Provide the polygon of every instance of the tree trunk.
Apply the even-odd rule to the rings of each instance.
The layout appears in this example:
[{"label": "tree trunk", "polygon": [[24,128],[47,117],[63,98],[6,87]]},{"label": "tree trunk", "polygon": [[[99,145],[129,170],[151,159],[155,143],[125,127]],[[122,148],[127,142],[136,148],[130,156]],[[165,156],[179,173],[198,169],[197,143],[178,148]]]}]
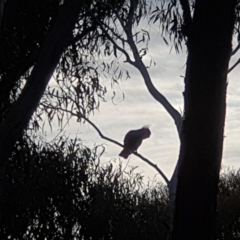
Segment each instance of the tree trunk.
[{"label": "tree trunk", "polygon": [[219,174],[222,155],[224,123],[225,119],[226,99],[227,75],[228,65],[231,54],[231,43],[235,17],[234,10],[236,2],[232,0],[196,0],[196,3],[192,26],[190,32],[188,47],[189,52],[186,71],[184,99],[185,103],[185,113],[182,127],[177,192],[173,231],[173,240],[184,240],[206,240],[214,239],[215,228],[216,206],[218,187]]},{"label": "tree trunk", "polygon": [[[47,39],[39,56],[39,58],[19,98],[13,106],[5,119],[0,126],[0,193],[2,189],[2,185],[4,181],[5,172],[7,160],[10,155],[15,143],[27,126],[33,114],[36,109],[48,83],[56,67],[63,52],[72,40],[72,32],[77,21],[82,4],[86,1],[74,0],[64,2],[64,3],[54,26]],[[0,205],[1,201],[2,195],[0,194]]]}]

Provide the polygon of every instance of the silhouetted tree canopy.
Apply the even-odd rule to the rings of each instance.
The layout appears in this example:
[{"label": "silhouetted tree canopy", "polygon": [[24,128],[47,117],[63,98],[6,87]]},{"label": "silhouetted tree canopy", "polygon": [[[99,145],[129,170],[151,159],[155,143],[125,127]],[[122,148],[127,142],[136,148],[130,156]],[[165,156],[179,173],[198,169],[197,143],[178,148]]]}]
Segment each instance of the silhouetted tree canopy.
[{"label": "silhouetted tree canopy", "polygon": [[[167,196],[165,187],[141,189],[141,176],[130,173],[128,179],[123,176],[122,168],[114,171],[111,164],[105,167],[100,166],[97,160],[97,149],[91,150],[77,145],[76,141],[70,142],[60,140],[57,144],[38,144],[26,135],[21,135],[29,122],[29,129],[37,130],[42,123],[42,116],[46,114],[50,127],[54,118],[58,120],[59,125],[73,116],[79,121],[83,120],[80,114],[88,117],[97,108],[104,97],[107,90],[100,80],[100,74],[111,76],[111,86],[115,95],[114,86],[120,79],[129,77],[128,73],[118,62],[119,54],[130,64],[138,69],[142,75],[148,90],[157,101],[162,104],[174,120],[181,140],[178,180],[175,221],[175,239],[190,236],[202,239],[202,234],[211,239],[214,234],[216,204],[223,139],[223,131],[225,118],[228,63],[232,52],[231,43],[234,34],[239,34],[239,1],[229,0],[214,1],[172,0],[161,1],[161,7],[151,5],[151,1],[76,1],[47,0],[43,1],[18,0],[1,1],[0,28],[0,172],[1,235],[3,239],[10,236],[14,238],[48,238],[52,239],[73,238],[73,233],[85,239],[165,239],[170,235]],[[148,52],[149,32],[143,29],[139,32],[133,31],[145,17],[149,23],[159,23],[161,34],[166,44],[170,41],[177,53],[181,50],[183,42],[187,46],[188,56],[186,68],[184,99],[185,103],[184,118],[153,85],[143,58]],[[238,238],[239,209],[235,204],[238,200],[238,172],[230,172],[221,179],[218,212],[218,239],[231,239]],[[22,110],[24,100],[33,97],[34,101],[28,101],[29,105]],[[111,62],[107,62],[101,57],[112,57]],[[54,80],[46,87],[52,75]],[[16,139],[19,139],[11,155]]]}]

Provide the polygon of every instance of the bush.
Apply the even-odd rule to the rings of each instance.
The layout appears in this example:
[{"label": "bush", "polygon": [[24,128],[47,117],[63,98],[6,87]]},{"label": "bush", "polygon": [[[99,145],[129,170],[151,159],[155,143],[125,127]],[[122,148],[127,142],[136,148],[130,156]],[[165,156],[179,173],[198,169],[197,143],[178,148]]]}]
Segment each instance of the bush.
[{"label": "bush", "polygon": [[6,182],[4,190],[3,215],[0,231],[1,239],[83,239],[153,239],[166,239],[169,233],[168,224],[168,200],[166,187],[159,185],[154,188],[142,190],[143,178],[139,173],[135,174],[133,169],[126,173],[120,168],[114,168],[111,162],[103,167],[99,163],[98,147],[92,150],[82,146],[76,140],[68,141],[62,139],[58,142],[51,145],[36,144],[26,139],[18,143],[8,165]]},{"label": "bush", "polygon": [[217,233],[218,233],[217,240],[227,240],[240,239],[240,170],[237,170],[226,168],[222,175],[221,173],[219,187],[218,204]]},{"label": "bush", "polygon": [[[34,143],[28,139],[24,139],[16,145],[14,152],[9,160],[3,192],[2,221],[0,229],[0,239],[82,239],[86,240],[123,239],[129,240],[139,239],[164,240],[169,239],[170,233],[169,226],[168,191],[166,187],[160,184],[145,188],[143,184],[143,175],[134,172],[134,167],[128,171],[122,170],[122,166],[114,167],[111,162],[101,166],[99,158],[101,154],[98,147],[91,150],[83,146],[76,139],[71,141],[61,138],[58,142],[51,144]],[[227,169],[220,177],[218,201],[217,236],[218,240],[240,239],[239,231],[240,221],[240,171]]]}]

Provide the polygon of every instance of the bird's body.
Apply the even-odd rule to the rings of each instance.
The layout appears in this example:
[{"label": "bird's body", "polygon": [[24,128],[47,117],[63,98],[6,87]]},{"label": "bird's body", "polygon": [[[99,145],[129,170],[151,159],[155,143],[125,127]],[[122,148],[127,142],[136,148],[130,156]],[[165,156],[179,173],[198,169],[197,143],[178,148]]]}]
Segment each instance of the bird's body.
[{"label": "bird's body", "polygon": [[119,155],[120,156],[126,159],[128,158],[128,156],[134,152],[136,152],[139,147],[141,144],[143,139],[150,137],[151,133],[149,129],[145,127],[142,128],[137,130],[132,130],[127,133],[124,139],[124,148]]}]

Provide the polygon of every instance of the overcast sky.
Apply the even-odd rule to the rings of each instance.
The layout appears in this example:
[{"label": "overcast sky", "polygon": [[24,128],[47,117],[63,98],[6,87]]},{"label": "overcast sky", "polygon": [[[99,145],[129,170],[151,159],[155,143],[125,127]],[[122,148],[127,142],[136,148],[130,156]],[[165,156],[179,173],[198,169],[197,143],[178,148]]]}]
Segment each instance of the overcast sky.
[{"label": "overcast sky", "polygon": [[[140,74],[138,71],[126,63],[125,66],[129,71],[131,78],[120,82],[120,88],[113,104],[111,100],[112,92],[109,90],[108,101],[101,103],[99,112],[96,111],[94,115],[90,118],[100,129],[104,135],[122,143],[125,135],[129,130],[138,129],[145,125],[150,125],[152,136],[148,139],[144,140],[138,151],[141,154],[153,162],[170,178],[175,167],[178,156],[180,146],[177,131],[173,120],[160,104],[154,100],[148,91]],[[170,102],[179,111],[183,111],[183,100],[182,93],[184,88],[183,79],[181,76],[185,74],[186,50],[177,55],[173,49],[170,55],[170,47],[165,44],[160,36],[153,34],[149,46],[150,53],[153,59],[156,63],[156,66],[152,66],[149,70],[150,75],[154,84],[157,88]],[[227,96],[227,109],[223,158],[223,165],[240,168],[240,83],[239,78],[240,66],[231,72],[228,77],[229,82]],[[103,163],[113,159],[119,161],[118,155],[121,150],[121,148],[100,138],[96,131],[88,123],[80,124],[73,119],[67,129],[67,134],[71,134],[71,137],[75,137],[77,133],[87,146],[91,147],[97,144],[106,144],[106,152],[102,158]],[[132,155],[129,162],[120,158],[124,165],[139,166],[139,171],[143,172],[146,177],[153,178],[157,174],[155,170],[150,167],[140,159]],[[232,58],[230,66],[239,58],[239,53]],[[122,102],[121,90],[125,94],[125,98]],[[105,84],[109,85],[108,81],[105,80]],[[52,134],[48,134],[51,140]],[[237,45],[234,42],[233,46]]]}]

